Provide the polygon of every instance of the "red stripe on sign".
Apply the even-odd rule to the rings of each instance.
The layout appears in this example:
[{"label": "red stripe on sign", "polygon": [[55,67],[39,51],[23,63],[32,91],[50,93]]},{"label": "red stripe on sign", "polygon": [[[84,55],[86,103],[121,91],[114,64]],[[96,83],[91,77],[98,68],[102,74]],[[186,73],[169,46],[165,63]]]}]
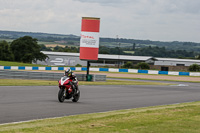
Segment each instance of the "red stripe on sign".
[{"label": "red stripe on sign", "polygon": [[98,54],[99,48],[94,48],[84,47],[80,47],[80,59],[83,60],[98,60]]},{"label": "red stripe on sign", "polygon": [[81,31],[90,32],[99,32],[100,26],[100,20],[86,19],[82,19],[82,22]]}]

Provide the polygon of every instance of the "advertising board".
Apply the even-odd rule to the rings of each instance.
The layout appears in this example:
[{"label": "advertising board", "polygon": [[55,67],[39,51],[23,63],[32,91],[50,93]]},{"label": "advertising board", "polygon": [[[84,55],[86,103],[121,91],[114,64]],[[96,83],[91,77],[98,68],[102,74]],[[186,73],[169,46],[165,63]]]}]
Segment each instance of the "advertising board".
[{"label": "advertising board", "polygon": [[84,17],[82,19],[81,31],[80,48],[80,59],[83,60],[98,60],[99,44],[99,36],[100,22],[100,18]]}]

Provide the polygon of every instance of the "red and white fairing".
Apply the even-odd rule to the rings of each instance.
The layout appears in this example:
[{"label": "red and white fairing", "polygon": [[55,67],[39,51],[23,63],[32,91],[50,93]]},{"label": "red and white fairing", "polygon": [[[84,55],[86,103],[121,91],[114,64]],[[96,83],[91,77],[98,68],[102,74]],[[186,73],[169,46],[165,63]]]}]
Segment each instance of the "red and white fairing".
[{"label": "red and white fairing", "polygon": [[99,44],[99,35],[100,23],[100,19],[98,18],[93,18],[83,17],[82,20],[81,32],[80,49],[80,59],[83,60],[98,60]]},{"label": "red and white fairing", "polygon": [[71,84],[70,86],[69,82],[73,82],[71,81],[73,80],[65,76],[63,78],[62,76],[60,80],[59,81],[59,87],[63,86],[67,87],[65,88],[68,89],[68,93],[71,93],[72,91]]}]

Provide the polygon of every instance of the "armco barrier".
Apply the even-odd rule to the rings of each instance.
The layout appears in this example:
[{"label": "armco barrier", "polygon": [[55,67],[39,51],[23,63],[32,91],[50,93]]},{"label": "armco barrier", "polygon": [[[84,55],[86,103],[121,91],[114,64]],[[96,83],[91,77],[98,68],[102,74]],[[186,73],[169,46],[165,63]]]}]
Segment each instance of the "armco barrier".
[{"label": "armco barrier", "polygon": [[[28,71],[24,71],[8,70],[0,70],[0,79],[33,79],[50,80],[59,80],[63,75],[63,73],[46,72],[42,72]],[[92,80],[90,81],[106,81],[106,75],[92,75]],[[76,74],[78,80],[81,81],[86,81],[86,74]]]},{"label": "armco barrier", "polygon": [[[165,71],[149,70],[145,70],[129,69],[125,69],[109,68],[90,68],[90,71],[94,71],[109,72],[119,72],[136,73],[153,74],[171,75],[175,75],[188,76],[200,76],[200,73],[196,72],[179,72]],[[0,70],[49,70],[47,71],[56,70],[62,70],[62,71],[68,68],[69,68],[69,67],[36,67],[24,66],[26,67],[22,66],[0,66]],[[87,68],[85,67],[70,67],[72,70],[75,71],[87,71]]]}]

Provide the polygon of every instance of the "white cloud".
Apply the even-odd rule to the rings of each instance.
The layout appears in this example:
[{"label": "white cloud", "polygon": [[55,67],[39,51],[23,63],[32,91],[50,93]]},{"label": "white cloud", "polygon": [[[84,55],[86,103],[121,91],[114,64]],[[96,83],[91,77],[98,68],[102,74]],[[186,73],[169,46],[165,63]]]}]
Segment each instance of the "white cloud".
[{"label": "white cloud", "polygon": [[33,0],[0,0],[0,18],[4,21],[0,21],[0,30],[10,30],[34,32],[45,32],[54,33],[71,34],[80,35],[81,21],[81,17],[101,17],[101,24],[100,35],[103,37],[110,37],[114,38],[118,35],[123,38],[144,39],[167,41],[189,41],[200,42],[199,33],[200,35],[200,8],[197,6],[200,5],[200,1],[178,0],[167,0],[163,1],[157,0],[108,0],[110,1],[102,0]]}]

